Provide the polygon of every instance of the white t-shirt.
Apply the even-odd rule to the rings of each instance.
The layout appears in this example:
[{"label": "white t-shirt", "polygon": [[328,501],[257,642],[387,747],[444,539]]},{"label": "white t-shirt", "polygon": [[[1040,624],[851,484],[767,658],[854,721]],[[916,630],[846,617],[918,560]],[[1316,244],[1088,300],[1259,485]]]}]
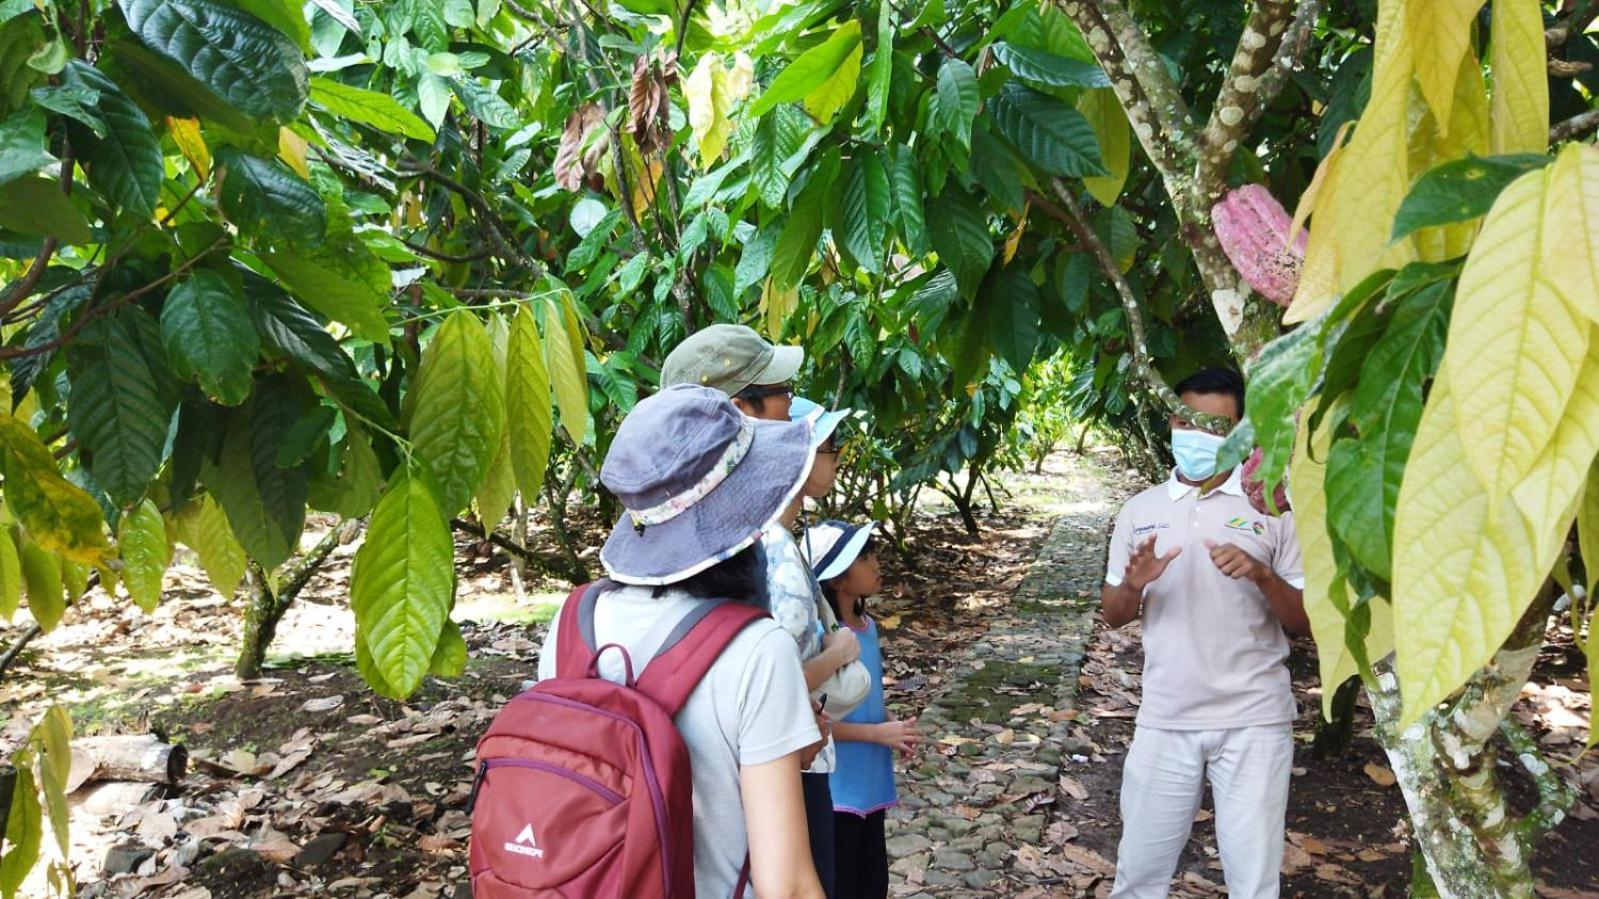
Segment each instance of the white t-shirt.
[{"label": "white t-shirt", "polygon": [[[802,668],[791,637],[771,619],[752,622],[727,647],[700,682],[675,720],[688,748],[692,767],[694,814],[696,895],[704,899],[730,898],[749,850],[740,790],[739,768],[770,762],[815,743],[820,737],[811,709]],[[663,616],[679,619],[700,599],[673,589],[656,599],[653,588],[623,587],[600,596],[595,608],[595,639],[601,644],[618,643],[632,653],[652,651],[640,645]],[[559,627],[552,623],[541,653],[537,676],[542,680],[555,676]],[[600,675],[621,684],[625,677],[620,654],[608,653],[601,657]]]},{"label": "white t-shirt", "polygon": [[1163,574],[1145,589],[1142,615],[1145,658],[1138,725],[1169,730],[1211,730],[1275,724],[1294,720],[1297,711],[1286,661],[1290,644],[1263,593],[1251,581],[1225,576],[1212,562],[1205,540],[1235,544],[1293,586],[1303,588],[1303,572],[1292,512],[1275,518],[1255,511],[1244,492],[1238,468],[1226,482],[1205,495],[1174,477],[1131,498],[1119,513],[1110,543],[1106,582],[1118,586],[1137,544],[1154,536],[1157,556],[1183,548]]}]

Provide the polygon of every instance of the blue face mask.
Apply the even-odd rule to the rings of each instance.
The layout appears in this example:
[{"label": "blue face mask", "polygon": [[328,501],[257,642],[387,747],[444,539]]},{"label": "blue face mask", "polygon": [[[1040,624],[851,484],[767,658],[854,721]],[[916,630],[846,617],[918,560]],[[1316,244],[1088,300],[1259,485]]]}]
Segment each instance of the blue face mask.
[{"label": "blue face mask", "polygon": [[1216,474],[1218,451],[1224,442],[1224,438],[1200,430],[1174,429],[1172,433],[1172,450],[1178,471],[1184,477],[1192,481],[1203,481]]}]

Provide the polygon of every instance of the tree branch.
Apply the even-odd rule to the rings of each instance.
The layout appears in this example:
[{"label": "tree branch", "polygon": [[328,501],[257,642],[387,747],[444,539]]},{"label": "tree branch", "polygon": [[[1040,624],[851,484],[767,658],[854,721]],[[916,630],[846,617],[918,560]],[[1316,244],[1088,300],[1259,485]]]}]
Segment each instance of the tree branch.
[{"label": "tree branch", "polygon": [[1035,206],[1064,223],[1095,258],[1102,270],[1111,281],[1122,304],[1133,349],[1133,365],[1135,372],[1165,409],[1198,426],[1225,434],[1232,425],[1217,416],[1202,414],[1183,403],[1153,366],[1149,355],[1143,317],[1137,296],[1106,245],[1096,232],[1087,225],[1080,205],[1062,178],[1053,178],[1050,183],[1062,206],[1058,206],[1036,193],[1028,195]]},{"label": "tree branch", "polygon": [[1550,128],[1549,141],[1551,145],[1587,136],[1599,128],[1599,109],[1592,109],[1557,123]]},{"label": "tree branch", "polygon": [[414,160],[408,160],[401,166],[406,171],[435,182],[457,194],[467,201],[482,219],[483,232],[500,256],[508,261],[519,263],[530,270],[536,277],[542,277],[546,270],[540,262],[512,242],[499,228],[499,217],[482,195],[438,170],[430,164]]},{"label": "tree branch", "polygon": [[1286,78],[1281,75],[1268,81],[1267,74],[1286,71],[1295,61],[1297,50],[1293,47],[1279,59],[1279,52],[1284,46],[1292,12],[1296,35],[1314,23],[1319,5],[1318,0],[1258,0],[1245,26],[1201,139],[1195,193],[1196,206],[1208,210],[1220,197],[1226,183],[1226,175],[1242,138],[1249,133]]},{"label": "tree branch", "polygon": [[401,240],[404,245],[420,255],[437,260],[453,263],[469,263],[482,260],[494,254],[494,249],[484,248],[466,255],[456,255],[442,252],[409,240]]}]

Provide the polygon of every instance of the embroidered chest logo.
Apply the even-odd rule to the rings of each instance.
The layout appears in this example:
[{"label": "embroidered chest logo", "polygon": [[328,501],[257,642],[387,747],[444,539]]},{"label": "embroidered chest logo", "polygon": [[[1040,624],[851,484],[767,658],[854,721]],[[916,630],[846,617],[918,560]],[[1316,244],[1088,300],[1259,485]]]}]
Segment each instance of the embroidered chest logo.
[{"label": "embroidered chest logo", "polygon": [[505,851],[534,858],[543,858],[545,852],[537,846],[534,830],[529,822],[518,835],[515,840],[504,844]]},{"label": "embroidered chest logo", "polygon": [[1226,522],[1226,528],[1247,533],[1251,533],[1257,536],[1264,536],[1266,529],[1264,523],[1258,520],[1250,521],[1242,517],[1235,517]]}]

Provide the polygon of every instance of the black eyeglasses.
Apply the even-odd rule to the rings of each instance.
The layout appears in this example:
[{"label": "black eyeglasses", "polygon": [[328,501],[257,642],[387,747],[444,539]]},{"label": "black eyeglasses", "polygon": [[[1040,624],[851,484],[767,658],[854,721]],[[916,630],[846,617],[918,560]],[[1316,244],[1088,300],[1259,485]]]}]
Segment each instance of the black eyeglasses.
[{"label": "black eyeglasses", "polygon": [[816,451],[819,454],[832,455],[838,455],[842,451],[837,442],[834,438],[830,437],[820,445]]}]

